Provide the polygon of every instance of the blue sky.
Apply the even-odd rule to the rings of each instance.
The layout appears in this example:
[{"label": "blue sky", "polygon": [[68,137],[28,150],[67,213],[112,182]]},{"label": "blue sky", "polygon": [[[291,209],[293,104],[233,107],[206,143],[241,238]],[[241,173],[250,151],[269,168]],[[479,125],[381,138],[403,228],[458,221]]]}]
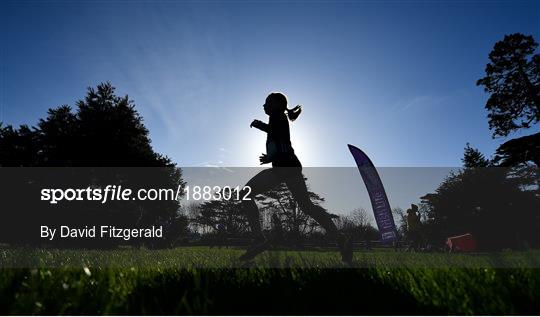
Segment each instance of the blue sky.
[{"label": "blue sky", "polygon": [[318,1],[314,2],[220,1],[126,1],[3,1],[0,5],[1,74],[0,79],[0,121],[10,124],[35,124],[48,108],[66,104],[72,105],[85,94],[86,87],[110,80],[120,94],[130,94],[150,131],[154,148],[184,166],[258,166],[258,154],[264,151],[265,135],[248,127],[253,118],[266,119],[261,107],[268,92],[281,90],[288,95],[291,106],[302,103],[304,111],[298,120],[291,124],[293,145],[304,166],[354,166],[345,144],[351,143],[365,150],[377,166],[458,166],[467,141],[489,156],[504,139],[491,139],[484,108],[487,96],[475,83],[482,75],[492,45],[506,34],[517,32],[531,34],[540,41],[539,1]]}]

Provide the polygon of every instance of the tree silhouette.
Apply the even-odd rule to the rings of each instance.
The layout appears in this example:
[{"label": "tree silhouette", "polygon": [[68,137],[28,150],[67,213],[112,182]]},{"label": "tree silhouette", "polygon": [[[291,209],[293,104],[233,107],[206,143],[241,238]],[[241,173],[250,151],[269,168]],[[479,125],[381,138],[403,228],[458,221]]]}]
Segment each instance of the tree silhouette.
[{"label": "tree silhouette", "polygon": [[469,143],[467,143],[465,148],[464,151],[464,155],[462,159],[463,165],[466,168],[487,167],[491,163],[485,157],[478,149],[471,147]]},{"label": "tree silhouette", "polygon": [[380,238],[380,234],[377,229],[372,226],[370,220],[371,217],[369,216],[367,211],[363,208],[355,208],[347,214],[339,216],[336,220],[336,224],[339,229],[350,237],[354,240],[359,241],[367,241],[376,240]]},{"label": "tree silhouette", "polygon": [[39,120],[37,127],[30,128],[24,124],[17,130],[10,125],[0,128],[0,166],[104,166],[171,167],[175,166],[170,159],[156,152],[152,148],[149,133],[143,123],[143,119],[135,109],[135,105],[127,95],[122,97],[115,95],[115,89],[109,82],[99,84],[95,89],[89,86],[86,98],[78,101],[75,113],[67,104],[47,111],[47,117]]},{"label": "tree silhouette", "polygon": [[[67,188],[103,187],[110,184],[121,185],[134,190],[141,188],[166,188],[173,189],[184,186],[181,169],[167,157],[155,152],[152,147],[148,132],[133,102],[127,95],[122,97],[116,95],[114,87],[109,82],[100,84],[95,88],[89,88],[84,99],[78,101],[74,110],[66,105],[48,110],[47,117],[40,119],[36,127],[30,127],[23,125],[16,129],[11,126],[0,126],[0,166],[31,167],[88,167],[84,169],[45,169],[37,170],[14,182],[1,184],[13,192],[11,205],[24,211],[17,220],[26,223],[20,227],[37,229],[28,224],[33,220],[33,225],[44,223],[43,217],[50,223],[77,224],[109,223],[131,228],[143,227],[162,224],[179,232],[178,225],[184,223],[178,220],[179,201],[173,200],[110,202],[105,209],[88,201],[78,202],[76,206],[68,204],[61,206],[45,206],[19,196],[21,192],[29,193],[40,189],[55,179],[62,179]],[[4,222],[6,227],[0,228],[13,231],[13,223]],[[129,167],[155,167],[152,169],[129,169]],[[3,213],[11,212],[2,208]],[[31,197],[41,197],[37,194]]]},{"label": "tree silhouette", "polygon": [[496,151],[494,159],[494,162],[502,166],[515,166],[530,161],[534,162],[537,167],[540,167],[540,132],[532,135],[522,137],[510,140],[502,144]]},{"label": "tree silhouette", "polygon": [[150,143],[149,132],[145,127],[139,114],[134,108],[133,102],[129,100],[128,96],[121,97],[114,95],[114,88],[108,83],[98,85],[97,89],[89,88],[86,98],[77,102],[78,111],[77,116],[79,120],[79,132],[82,145],[77,160],[79,164],[87,164],[105,166],[170,166],[170,160],[164,158],[153,151]]},{"label": "tree silhouette", "polygon": [[497,42],[489,55],[490,62],[485,67],[486,76],[477,81],[477,85],[482,86],[490,95],[486,105],[488,112],[489,127],[493,132],[493,137],[500,136],[506,136],[513,131],[523,128],[527,128],[540,121],[540,56],[534,53],[538,45],[531,36],[516,33],[510,35],[506,35],[502,41]]},{"label": "tree silhouette", "polygon": [[45,119],[40,119],[36,131],[40,149],[38,153],[36,164],[42,166],[71,166],[76,165],[75,159],[76,159],[75,153],[80,150],[81,147],[78,142],[82,141],[80,137],[79,120],[76,114],[72,112],[71,107],[64,105],[54,109],[49,109]]},{"label": "tree silhouette", "polygon": [[[262,209],[268,214],[275,215],[280,221],[286,232],[285,237],[288,243],[297,244],[304,238],[314,232],[314,231],[321,226],[312,218],[301,211],[285,183],[283,183],[262,195],[265,199],[261,200]],[[310,199],[314,204],[318,205],[324,201],[324,198],[313,192],[308,190],[308,194]]]},{"label": "tree silhouette", "polygon": [[15,167],[26,166],[34,166],[38,165],[36,159],[39,151],[38,138],[38,134],[35,130],[30,128],[26,125],[21,125],[17,130],[10,125],[4,127],[0,127],[0,166],[11,166]]},{"label": "tree silhouette", "polygon": [[[538,193],[538,175],[540,139],[538,134],[517,138],[503,143],[497,150],[493,162],[486,159],[482,153],[467,143],[462,161],[465,169],[450,173],[434,192],[423,196],[420,210],[424,215],[428,238],[431,242],[439,243],[449,236],[470,232],[478,238],[482,248],[516,247],[525,243],[540,245],[537,233],[540,226],[540,219],[537,213],[540,207],[540,197]],[[503,40],[496,43],[489,56],[490,62],[486,67],[486,76],[477,81],[477,85],[482,86],[490,95],[486,105],[489,124],[493,137],[507,136],[514,131],[528,128],[540,121],[540,56],[534,53],[538,45],[531,36],[517,33],[505,36]],[[537,165],[536,170],[527,164],[530,160]]]},{"label": "tree silhouette", "polygon": [[448,236],[470,233],[478,237],[480,246],[485,249],[492,248],[517,247],[525,241],[530,244],[538,245],[540,242],[536,233],[540,227],[540,220],[537,213],[540,203],[539,197],[535,193],[534,189],[522,187],[522,179],[509,177],[509,169],[498,167],[482,167],[487,163],[478,151],[468,146],[465,150],[463,161],[466,166],[463,170],[449,174],[435,191],[422,197],[421,210],[426,220],[428,239],[432,242],[440,244]]},{"label": "tree silhouette", "polygon": [[241,201],[235,200],[219,199],[221,200],[212,200],[206,201],[194,208],[191,217],[191,225],[194,226],[196,231],[203,234],[203,239],[212,246],[227,246],[232,243],[231,239],[235,239],[247,237],[249,228],[246,216],[241,206]]},{"label": "tree silhouette", "polygon": [[198,225],[198,226],[203,228],[203,231],[214,233],[226,233],[231,236],[238,237],[249,231],[248,230],[247,220],[242,210],[240,201],[234,200],[228,200],[223,199],[219,200],[214,200],[206,201],[198,206],[198,215],[193,219]]}]

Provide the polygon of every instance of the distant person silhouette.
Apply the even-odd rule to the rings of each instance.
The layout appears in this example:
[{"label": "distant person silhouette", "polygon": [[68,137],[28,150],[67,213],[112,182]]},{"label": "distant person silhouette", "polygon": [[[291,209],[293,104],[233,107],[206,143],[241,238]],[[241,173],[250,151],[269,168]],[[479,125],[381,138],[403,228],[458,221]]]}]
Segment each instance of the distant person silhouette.
[{"label": "distant person silhouette", "polygon": [[414,204],[411,204],[411,208],[407,209],[407,215],[408,237],[410,241],[411,245],[409,246],[409,250],[417,251],[420,249],[421,239],[420,231],[421,225],[420,215],[418,210],[418,206]]},{"label": "distant person silhouette", "polygon": [[265,112],[269,117],[268,124],[256,119],[249,125],[267,133],[266,148],[266,154],[262,154],[259,159],[262,164],[272,163],[272,168],[263,170],[245,184],[251,188],[250,200],[243,200],[242,204],[250,225],[254,238],[254,242],[240,259],[245,260],[251,260],[258,254],[265,251],[270,244],[262,232],[258,209],[254,199],[258,195],[268,191],[284,182],[301,210],[314,219],[325,229],[328,235],[337,241],[343,262],[352,262],[352,246],[350,241],[345,235],[338,233],[337,227],[332,220],[332,216],[323,208],[313,203],[310,199],[304,177],[302,173],[302,166],[294,152],[290,139],[289,121],[295,121],[301,112],[301,106],[297,106],[291,109],[287,108],[287,99],[285,95],[276,91],[268,95],[263,106]]}]

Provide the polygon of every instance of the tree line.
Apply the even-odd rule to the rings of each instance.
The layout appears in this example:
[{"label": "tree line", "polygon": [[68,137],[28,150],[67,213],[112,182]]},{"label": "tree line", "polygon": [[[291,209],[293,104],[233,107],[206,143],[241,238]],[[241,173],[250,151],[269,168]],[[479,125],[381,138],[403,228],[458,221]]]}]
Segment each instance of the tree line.
[{"label": "tree line", "polygon": [[[538,168],[540,164],[540,133],[533,133],[525,136],[512,138],[501,144],[489,160],[479,150],[466,144],[462,160],[463,168],[448,175],[435,191],[421,197],[419,210],[422,220],[420,231],[424,244],[441,245],[447,237],[471,232],[478,240],[479,246],[484,249],[540,247],[540,193],[539,189],[540,181]],[[484,88],[489,97],[485,106],[490,130],[493,138],[506,138],[518,131],[535,130],[540,120],[540,55],[535,52],[539,45],[532,37],[518,33],[509,35],[495,44],[489,55],[489,62],[485,68],[485,76],[475,83]],[[409,232],[405,218],[401,230],[406,237]],[[404,216],[402,211],[397,213]]]}]

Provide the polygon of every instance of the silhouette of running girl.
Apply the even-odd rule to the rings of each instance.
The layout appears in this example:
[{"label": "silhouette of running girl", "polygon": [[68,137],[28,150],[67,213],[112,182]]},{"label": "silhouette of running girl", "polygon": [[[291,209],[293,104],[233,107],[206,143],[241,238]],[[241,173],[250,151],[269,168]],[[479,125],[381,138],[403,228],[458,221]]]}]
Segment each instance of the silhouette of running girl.
[{"label": "silhouette of running girl", "polygon": [[266,154],[262,154],[259,159],[262,164],[272,163],[272,168],[266,169],[254,176],[246,185],[251,187],[250,200],[243,200],[242,204],[250,225],[254,239],[252,246],[242,255],[241,260],[251,260],[258,254],[265,251],[270,242],[263,235],[260,222],[258,209],[254,199],[257,195],[262,194],[276,187],[284,182],[301,210],[314,219],[324,228],[329,236],[336,239],[344,262],[352,262],[352,248],[349,241],[344,235],[339,233],[331,217],[324,208],[313,203],[310,199],[304,177],[302,173],[302,166],[294,152],[290,139],[289,121],[295,121],[301,112],[301,107],[297,106],[292,109],[287,109],[287,99],[285,95],[276,91],[267,96],[263,109],[269,117],[268,124],[256,119],[249,125],[267,133],[266,148]]}]

